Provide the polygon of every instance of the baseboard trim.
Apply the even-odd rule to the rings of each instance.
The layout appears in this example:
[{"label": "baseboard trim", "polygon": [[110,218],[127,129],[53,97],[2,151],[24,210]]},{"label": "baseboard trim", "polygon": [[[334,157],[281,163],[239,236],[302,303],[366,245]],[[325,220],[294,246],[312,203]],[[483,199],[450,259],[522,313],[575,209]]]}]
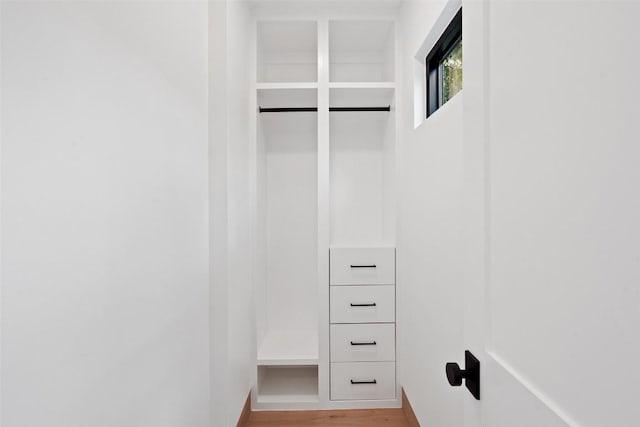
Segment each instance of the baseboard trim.
[{"label": "baseboard trim", "polygon": [[403,388],[402,390],[402,409],[404,413],[410,427],[421,427],[414,412],[412,408],[408,398]]},{"label": "baseboard trim", "polygon": [[248,425],[249,418],[251,413],[251,393],[249,393],[242,411],[237,424],[237,427],[244,427]]}]

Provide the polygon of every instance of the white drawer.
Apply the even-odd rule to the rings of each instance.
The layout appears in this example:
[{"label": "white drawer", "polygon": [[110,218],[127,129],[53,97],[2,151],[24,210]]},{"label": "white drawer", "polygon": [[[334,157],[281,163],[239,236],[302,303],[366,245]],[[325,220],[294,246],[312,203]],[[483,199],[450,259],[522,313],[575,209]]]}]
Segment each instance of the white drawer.
[{"label": "white drawer", "polygon": [[332,248],[330,251],[330,285],[391,285],[395,284],[395,248],[389,247],[384,248]]},{"label": "white drawer", "polygon": [[395,322],[395,286],[391,285],[386,285],[382,286],[340,286],[332,287],[330,291],[330,323],[388,323]]},{"label": "white drawer", "polygon": [[331,400],[370,400],[395,399],[396,386],[395,381],[395,362],[351,362],[347,363],[331,363]]},{"label": "white drawer", "polygon": [[357,362],[380,361],[395,361],[395,324],[340,324],[338,325],[331,325],[330,332],[330,352],[331,362]]}]

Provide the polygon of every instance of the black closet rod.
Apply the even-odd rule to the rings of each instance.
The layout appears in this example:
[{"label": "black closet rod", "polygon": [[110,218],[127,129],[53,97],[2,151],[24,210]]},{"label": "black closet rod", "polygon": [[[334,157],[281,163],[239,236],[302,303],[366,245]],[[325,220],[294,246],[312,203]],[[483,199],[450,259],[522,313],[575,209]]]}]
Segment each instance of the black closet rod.
[{"label": "black closet rod", "polygon": [[391,107],[389,106],[385,106],[387,107],[330,107],[329,110],[331,112],[335,112],[366,111],[390,111]]},{"label": "black closet rod", "polygon": [[[390,111],[391,108],[390,105],[385,107],[330,107],[329,110],[331,112],[350,112],[365,111],[369,112],[374,111]],[[317,107],[305,107],[283,108],[267,108],[259,107],[259,113],[292,112],[316,112],[318,111]]]},{"label": "black closet rod", "polygon": [[316,112],[318,111],[317,107],[307,107],[285,108],[267,108],[259,107],[259,112],[261,113],[278,112]]}]

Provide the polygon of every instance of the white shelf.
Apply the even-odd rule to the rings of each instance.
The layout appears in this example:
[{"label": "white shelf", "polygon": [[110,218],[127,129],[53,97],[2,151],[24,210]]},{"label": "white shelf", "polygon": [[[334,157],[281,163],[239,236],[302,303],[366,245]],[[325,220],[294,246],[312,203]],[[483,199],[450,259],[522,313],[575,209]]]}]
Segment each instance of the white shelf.
[{"label": "white shelf", "polygon": [[258,367],[258,392],[257,401],[260,403],[287,403],[318,402],[318,365],[314,366],[291,367],[269,366],[262,366]]},{"label": "white shelf", "polygon": [[329,89],[395,89],[395,82],[329,82]]},{"label": "white shelf", "polygon": [[262,344],[258,350],[257,364],[260,366],[318,365],[318,331],[269,331],[263,340]]},{"label": "white shelf", "polygon": [[310,82],[317,81],[317,24],[313,21],[266,21],[258,23],[257,56],[257,81],[276,83],[283,82]]},{"label": "white shelf", "polygon": [[331,82],[378,82],[382,81],[393,82],[395,71],[395,42],[394,25],[392,21],[331,21],[329,25],[329,73]]},{"label": "white shelf", "polygon": [[375,243],[361,244],[356,245],[352,244],[330,244],[329,247],[331,249],[370,249],[389,248],[396,249],[396,244],[387,242],[381,240],[379,244]]},{"label": "white shelf", "polygon": [[284,82],[282,83],[256,83],[256,89],[261,90],[279,90],[302,89],[318,89],[318,82]]}]

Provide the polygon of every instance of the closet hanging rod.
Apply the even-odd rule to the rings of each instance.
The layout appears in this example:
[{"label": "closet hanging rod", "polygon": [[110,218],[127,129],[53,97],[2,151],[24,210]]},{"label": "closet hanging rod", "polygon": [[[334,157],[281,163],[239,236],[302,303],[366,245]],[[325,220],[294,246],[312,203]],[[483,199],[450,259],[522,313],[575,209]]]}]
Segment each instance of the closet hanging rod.
[{"label": "closet hanging rod", "polygon": [[352,112],[363,111],[367,112],[382,111],[390,111],[391,108],[389,104],[389,106],[383,107],[330,107],[329,110],[331,112]]},{"label": "closet hanging rod", "polygon": [[[385,111],[389,112],[391,108],[390,105],[385,107],[330,107],[329,110],[331,112],[360,112],[358,111],[366,112]],[[316,112],[318,111],[317,107],[305,107],[283,108],[267,108],[259,107],[259,112],[262,113],[290,112]]]},{"label": "closet hanging rod", "polygon": [[318,111],[317,107],[308,107],[286,108],[267,108],[259,107],[259,111],[260,113],[279,112],[316,112]]}]

